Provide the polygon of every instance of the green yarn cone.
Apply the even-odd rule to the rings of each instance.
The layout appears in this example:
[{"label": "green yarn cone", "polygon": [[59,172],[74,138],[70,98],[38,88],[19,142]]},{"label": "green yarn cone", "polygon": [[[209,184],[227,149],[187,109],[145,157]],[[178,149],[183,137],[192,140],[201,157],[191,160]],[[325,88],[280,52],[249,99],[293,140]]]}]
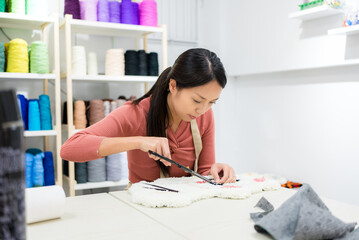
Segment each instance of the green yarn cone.
[{"label": "green yarn cone", "polygon": [[37,41],[32,43],[31,47],[30,58],[30,72],[33,73],[49,73],[49,66],[48,49],[46,43],[39,41]]},{"label": "green yarn cone", "polygon": [[6,60],[5,53],[5,48],[4,43],[0,42],[0,72],[5,72],[5,58]]},{"label": "green yarn cone", "polygon": [[6,0],[0,0],[0,12],[5,12],[6,10]]}]

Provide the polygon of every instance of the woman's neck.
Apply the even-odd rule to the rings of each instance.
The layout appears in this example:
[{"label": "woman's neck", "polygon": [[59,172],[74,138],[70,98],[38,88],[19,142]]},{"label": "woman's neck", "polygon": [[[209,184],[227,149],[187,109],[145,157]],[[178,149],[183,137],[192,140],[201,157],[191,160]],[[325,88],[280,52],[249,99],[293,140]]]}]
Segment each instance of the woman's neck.
[{"label": "woman's neck", "polygon": [[170,96],[171,94],[170,92],[167,97],[168,115],[168,123],[171,128],[174,132],[176,131],[178,127],[181,122],[181,118],[179,118],[177,114],[175,112],[172,101]]}]

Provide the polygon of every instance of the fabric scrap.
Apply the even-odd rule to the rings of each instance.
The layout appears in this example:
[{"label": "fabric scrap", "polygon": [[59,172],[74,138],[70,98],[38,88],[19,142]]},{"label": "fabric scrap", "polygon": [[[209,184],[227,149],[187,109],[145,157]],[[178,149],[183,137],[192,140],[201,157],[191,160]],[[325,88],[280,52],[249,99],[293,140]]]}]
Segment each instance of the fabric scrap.
[{"label": "fabric scrap", "polygon": [[[352,239],[350,235],[357,236],[359,234],[354,232],[353,231],[357,223],[345,223],[333,215],[324,203],[315,192],[308,184],[303,184],[302,188],[299,189],[297,193],[290,198],[277,209],[273,211],[265,213],[262,217],[258,217],[258,215],[251,215],[252,219],[255,223],[254,228],[260,233],[267,233],[275,239],[286,240],[333,239],[343,238],[343,240]],[[255,206],[265,206],[264,202],[261,198],[260,203]],[[342,237],[348,237],[347,239]]]}]

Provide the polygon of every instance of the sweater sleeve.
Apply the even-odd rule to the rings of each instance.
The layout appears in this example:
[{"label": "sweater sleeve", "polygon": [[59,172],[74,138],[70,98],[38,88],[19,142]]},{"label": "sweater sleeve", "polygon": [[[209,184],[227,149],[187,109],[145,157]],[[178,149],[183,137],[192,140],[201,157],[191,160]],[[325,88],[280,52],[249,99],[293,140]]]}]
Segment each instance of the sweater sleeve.
[{"label": "sweater sleeve", "polygon": [[215,126],[214,121],[213,110],[209,109],[207,113],[206,111],[204,118],[200,121],[202,121],[199,128],[200,128],[200,132],[202,133],[202,150],[199,157],[198,166],[198,173],[205,175],[208,175],[211,167],[215,162]]},{"label": "sweater sleeve", "polygon": [[101,158],[98,153],[98,150],[103,139],[107,137],[127,137],[139,134],[138,130],[141,126],[146,125],[145,120],[145,114],[139,106],[135,106],[131,104],[127,104],[116,109],[103,119],[95,124],[71,136],[62,146],[60,153],[61,158],[71,161],[78,162],[84,162]]}]

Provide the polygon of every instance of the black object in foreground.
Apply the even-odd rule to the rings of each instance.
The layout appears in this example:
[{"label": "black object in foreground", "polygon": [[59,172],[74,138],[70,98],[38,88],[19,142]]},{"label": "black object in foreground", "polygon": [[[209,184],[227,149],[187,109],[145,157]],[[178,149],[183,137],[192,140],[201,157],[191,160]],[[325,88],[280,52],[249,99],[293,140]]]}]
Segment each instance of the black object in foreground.
[{"label": "black object in foreground", "polygon": [[214,182],[192,170],[180,164],[175,161],[168,158],[150,150],[149,153],[156,156],[173,164],[180,168],[186,172],[191,174],[192,175],[197,177],[213,185],[222,185],[224,184]]},{"label": "black object in foreground", "polygon": [[23,149],[23,122],[20,113],[16,96],[15,91],[11,90],[0,90],[0,239],[9,239],[26,240],[25,203],[25,163]]}]

